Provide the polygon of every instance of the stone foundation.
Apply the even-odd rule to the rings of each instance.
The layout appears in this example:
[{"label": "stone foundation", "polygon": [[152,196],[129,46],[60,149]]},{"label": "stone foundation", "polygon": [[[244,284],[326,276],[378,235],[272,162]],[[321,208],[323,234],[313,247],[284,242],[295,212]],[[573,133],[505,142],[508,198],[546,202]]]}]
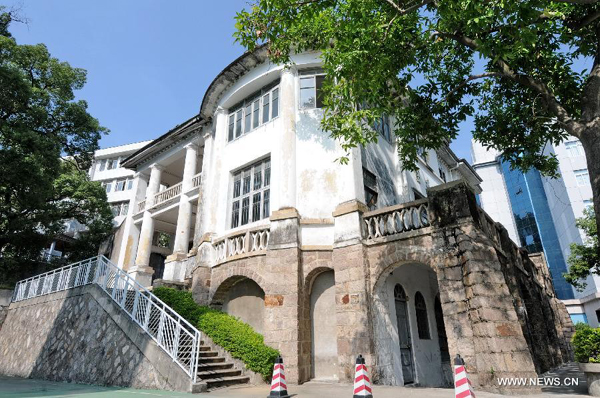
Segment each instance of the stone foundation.
[{"label": "stone foundation", "polygon": [[[198,302],[219,307],[230,288],[243,279],[252,279],[265,293],[264,335],[266,343],[280,350],[285,362],[288,381],[302,383],[314,377],[311,327],[310,300],[312,283],[321,272],[334,270],[335,283],[335,312],[337,328],[338,379],[352,381],[356,356],[361,354],[369,365],[376,383],[398,385],[404,384],[403,369],[399,354],[397,317],[390,305],[390,285],[385,282],[395,270],[409,265],[420,271],[426,280],[429,337],[416,336],[413,297],[408,298],[408,318],[411,322],[415,379],[416,385],[439,386],[447,383],[446,373],[450,366],[446,356],[462,355],[476,389],[512,393],[530,393],[538,390],[500,388],[496,383],[497,377],[534,377],[572,359],[569,341],[573,326],[563,304],[556,298],[543,256],[529,256],[512,242],[502,226],[493,222],[476,204],[474,195],[464,183],[451,183],[429,190],[428,198],[428,225],[409,231],[372,238],[363,231],[363,217],[386,213],[386,209],[364,214],[364,206],[356,202],[343,203],[334,213],[335,241],[332,248],[303,249],[299,242],[300,215],[290,209],[275,213],[272,219],[268,249],[234,256],[216,265],[213,246],[205,240],[198,249],[197,263],[193,273],[192,289]],[[443,314],[445,337],[438,333],[434,310],[436,300],[440,301]],[[447,340],[447,350],[442,356],[442,338]]]}]

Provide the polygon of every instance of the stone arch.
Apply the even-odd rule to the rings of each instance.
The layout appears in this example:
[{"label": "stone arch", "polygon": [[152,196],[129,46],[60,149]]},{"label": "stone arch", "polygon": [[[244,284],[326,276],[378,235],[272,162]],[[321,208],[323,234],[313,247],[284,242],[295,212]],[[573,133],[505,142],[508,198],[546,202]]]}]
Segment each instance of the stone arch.
[{"label": "stone arch", "polygon": [[376,292],[376,289],[381,288],[381,284],[385,282],[386,277],[394,270],[406,264],[419,264],[429,268],[437,274],[438,270],[433,264],[433,259],[428,254],[421,252],[414,252],[399,261],[394,261],[394,258],[386,256],[382,256],[376,267],[371,266],[372,270],[378,271],[372,277],[372,292]]},{"label": "stone arch", "polygon": [[[374,280],[372,293],[375,360],[377,367],[375,376],[378,383],[389,385],[405,385],[405,380],[402,373],[409,370],[402,367],[406,364],[406,355],[413,355],[409,358],[414,364],[415,376],[413,380],[420,385],[425,386],[438,387],[443,385],[440,348],[437,338],[431,338],[432,325],[436,325],[435,314],[433,310],[435,303],[435,298],[439,292],[436,268],[431,265],[429,256],[422,254],[410,259],[395,262],[389,261],[376,276]],[[408,317],[410,326],[410,339],[412,352],[401,348],[393,291],[395,284],[400,284],[406,291],[408,298]],[[427,306],[427,318],[430,334],[427,338],[420,338],[418,332],[416,311],[413,298],[418,291],[423,295]]]},{"label": "stone arch", "polygon": [[303,363],[306,370],[302,381],[307,381],[311,378],[313,362],[312,339],[311,310],[311,294],[314,282],[318,276],[327,271],[334,271],[334,267],[323,266],[319,266],[312,269],[304,276],[301,301],[302,305],[300,317],[300,322],[301,346],[301,354]]},{"label": "stone arch", "polygon": [[234,285],[245,279],[249,279],[256,283],[267,295],[270,292],[265,288],[267,284],[261,276],[256,272],[247,268],[237,267],[234,274],[227,274],[221,278],[212,279],[212,284],[209,296],[209,302],[211,306],[216,307],[222,306],[227,294]]}]

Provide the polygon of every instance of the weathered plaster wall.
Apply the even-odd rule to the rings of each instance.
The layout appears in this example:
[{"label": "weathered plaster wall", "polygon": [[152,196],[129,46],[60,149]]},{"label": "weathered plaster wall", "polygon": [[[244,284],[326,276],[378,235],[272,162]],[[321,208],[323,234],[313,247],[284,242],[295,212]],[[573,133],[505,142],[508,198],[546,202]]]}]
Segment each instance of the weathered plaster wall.
[{"label": "weathered plaster wall", "polygon": [[238,318],[242,321],[249,324],[256,331],[262,334],[264,330],[264,320],[265,306],[264,301],[265,295],[263,290],[252,280],[246,279],[235,284],[228,293],[223,305],[223,310],[229,314]]},{"label": "weathered plaster wall", "polygon": [[121,309],[96,285],[81,287],[11,304],[7,318],[0,332],[0,373],[6,375],[102,385],[127,386],[138,388],[188,391],[190,387],[189,379],[167,355],[132,321],[121,314]]},{"label": "weathered plaster wall", "polygon": [[312,363],[311,376],[316,379],[332,379],[337,380],[338,376],[337,329],[337,323],[335,314],[332,310],[335,306],[335,283],[333,271],[326,271],[317,276],[311,288],[310,301],[310,310],[312,345]]}]

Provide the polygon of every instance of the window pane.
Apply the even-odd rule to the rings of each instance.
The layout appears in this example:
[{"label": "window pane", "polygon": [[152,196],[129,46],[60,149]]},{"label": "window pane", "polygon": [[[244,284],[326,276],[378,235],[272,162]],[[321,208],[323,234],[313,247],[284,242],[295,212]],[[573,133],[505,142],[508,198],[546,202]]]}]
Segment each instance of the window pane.
[{"label": "window pane", "polygon": [[254,180],[253,189],[256,190],[260,189],[262,186],[262,165],[259,165],[254,168]]},{"label": "window pane", "polygon": [[260,99],[258,99],[253,102],[253,128],[257,128],[260,123],[259,117],[260,115]]},{"label": "window pane", "polygon": [[316,81],[316,107],[318,108],[322,108],[323,106],[323,98],[322,87],[324,79],[325,76],[320,75],[322,76],[317,76],[315,77]]},{"label": "window pane", "polygon": [[244,131],[245,133],[249,132],[252,128],[251,117],[252,117],[251,104],[248,104],[245,108],[244,113],[245,111],[245,116]]},{"label": "window pane", "polygon": [[305,77],[300,79],[300,106],[303,108],[314,108],[316,104],[315,86],[314,81],[314,76],[309,77]]},{"label": "window pane", "polygon": [[261,216],[261,194],[260,192],[253,195],[252,208],[252,221],[256,221],[260,220]]},{"label": "window pane", "polygon": [[99,171],[104,171],[106,166],[106,159],[104,159],[100,161],[99,167]]},{"label": "window pane", "polygon": [[300,87],[301,89],[308,88],[313,88],[315,87],[314,80],[314,76],[307,76],[309,77],[304,77],[300,78]]},{"label": "window pane", "polygon": [[127,181],[127,190],[131,190],[133,186],[133,181],[134,180],[130,179],[128,180]]},{"label": "window pane", "polygon": [[277,88],[272,91],[272,118],[274,118],[278,116],[278,88]]},{"label": "window pane", "polygon": [[241,180],[241,173],[239,173],[235,175],[234,180],[233,197],[236,198],[240,196]]},{"label": "window pane", "polygon": [[263,218],[269,217],[270,211],[270,189],[269,191],[268,189],[264,191],[263,195]]},{"label": "window pane", "polygon": [[249,207],[250,199],[249,197],[245,197],[242,201],[241,220],[241,225],[244,225],[248,223],[249,219]]},{"label": "window pane", "polygon": [[235,115],[233,114],[232,113],[229,117],[229,123],[228,136],[228,140],[230,141],[234,139],[234,133],[235,119]]},{"label": "window pane", "polygon": [[242,190],[243,195],[244,195],[250,192],[251,184],[251,173],[250,169],[246,170],[245,170],[243,174],[243,192]]},{"label": "window pane", "polygon": [[127,215],[129,207],[129,203],[124,203],[121,210],[121,215]]},{"label": "window pane", "polygon": [[262,122],[265,123],[269,121],[269,117],[270,99],[270,94],[267,94],[263,96],[263,117]]},{"label": "window pane", "polygon": [[236,228],[239,224],[239,205],[240,205],[239,201],[234,201],[232,205],[232,213],[231,224],[231,228]]},{"label": "window pane", "polygon": [[235,138],[239,137],[242,133],[242,109],[241,109],[236,112],[236,119],[235,134]]},{"label": "window pane", "polygon": [[264,186],[266,187],[270,185],[270,160],[268,160],[265,162],[264,169],[265,167],[264,176]]},{"label": "window pane", "polygon": [[111,192],[112,185],[111,183],[107,183],[106,186],[106,191],[107,193]]}]

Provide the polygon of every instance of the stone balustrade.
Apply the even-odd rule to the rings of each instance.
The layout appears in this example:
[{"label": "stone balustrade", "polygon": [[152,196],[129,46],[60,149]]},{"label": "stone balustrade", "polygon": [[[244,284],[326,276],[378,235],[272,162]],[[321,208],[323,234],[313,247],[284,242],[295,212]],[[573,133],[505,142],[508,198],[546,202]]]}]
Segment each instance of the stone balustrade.
[{"label": "stone balustrade", "polygon": [[367,241],[382,237],[394,235],[400,233],[419,229],[430,225],[428,210],[428,203],[426,199],[422,199],[413,202],[387,207],[377,210],[364,213],[363,218],[365,228],[364,231],[364,236]]},{"label": "stone balustrade", "polygon": [[202,173],[199,173],[192,177],[192,188],[198,188],[200,185],[201,181]]},{"label": "stone balustrade", "polygon": [[496,243],[497,245],[501,245],[500,233],[495,221],[480,207],[478,205],[477,209],[479,216],[481,227],[486,236]]},{"label": "stone balustrade", "polygon": [[146,204],[146,200],[143,200],[139,202],[137,206],[137,213],[143,212],[145,210]]},{"label": "stone balustrade", "polygon": [[242,231],[216,240],[213,244],[216,251],[216,263],[222,263],[234,258],[246,254],[265,254],[268,246],[270,231],[270,226],[265,226],[259,228]]},{"label": "stone balustrade", "polygon": [[158,205],[174,198],[180,195],[182,191],[182,183],[178,183],[170,188],[157,193],[154,198],[154,205]]}]

